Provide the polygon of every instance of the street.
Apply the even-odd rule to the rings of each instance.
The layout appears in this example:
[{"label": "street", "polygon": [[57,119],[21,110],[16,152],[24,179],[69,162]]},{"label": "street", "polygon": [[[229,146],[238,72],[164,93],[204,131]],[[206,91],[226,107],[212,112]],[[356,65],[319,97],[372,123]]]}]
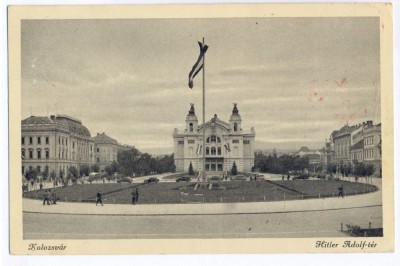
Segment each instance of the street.
[{"label": "street", "polygon": [[367,227],[370,221],[373,228],[382,227],[382,206],[375,206],[323,211],[309,211],[261,214],[185,215],[146,215],[142,216],[128,215],[74,215],[43,213],[23,213],[23,222],[24,239],[100,239],[171,238],[264,238],[285,237],[289,238],[304,237],[345,237],[349,235],[339,230],[343,222],[343,229],[346,230],[346,224],[358,225],[362,227]]}]

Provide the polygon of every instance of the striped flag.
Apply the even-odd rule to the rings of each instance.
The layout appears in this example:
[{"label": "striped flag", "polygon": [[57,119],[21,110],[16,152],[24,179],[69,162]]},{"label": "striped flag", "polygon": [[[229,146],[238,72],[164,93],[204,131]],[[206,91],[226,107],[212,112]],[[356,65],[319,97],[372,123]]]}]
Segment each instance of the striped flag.
[{"label": "striped flag", "polygon": [[229,143],[225,144],[224,146],[228,152],[230,152],[230,148]]},{"label": "striped flag", "polygon": [[208,48],[208,46],[206,45],[202,46],[204,45],[200,42],[198,42],[200,49],[200,53],[197,61],[192,68],[192,69],[189,74],[189,88],[192,89],[193,87],[193,80],[198,73],[200,72],[203,67],[203,63],[202,60]]}]

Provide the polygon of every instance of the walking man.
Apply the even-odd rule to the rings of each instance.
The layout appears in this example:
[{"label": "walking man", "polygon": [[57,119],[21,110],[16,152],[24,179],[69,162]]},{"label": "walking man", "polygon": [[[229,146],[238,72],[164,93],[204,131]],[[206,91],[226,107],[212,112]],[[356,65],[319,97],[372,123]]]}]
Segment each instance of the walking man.
[{"label": "walking man", "polygon": [[53,189],[52,192],[51,196],[52,198],[52,203],[55,204],[56,204],[57,200],[57,195],[55,189]]},{"label": "walking man", "polygon": [[344,197],[343,192],[343,187],[342,183],[339,187],[339,191],[338,196],[339,198],[341,195],[342,199]]},{"label": "walking man", "polygon": [[135,202],[138,202],[139,196],[139,192],[137,187],[135,190]]},{"label": "walking man", "polygon": [[131,195],[131,199],[132,205],[135,205],[136,201],[136,191],[133,189],[132,188]]},{"label": "walking man", "polygon": [[102,196],[100,190],[96,195],[96,205],[97,207],[98,203],[100,203],[102,207],[103,205],[102,200]]},{"label": "walking man", "polygon": [[51,205],[50,204],[49,200],[50,194],[48,190],[46,190],[43,197],[43,204],[44,206],[47,201],[47,205]]}]

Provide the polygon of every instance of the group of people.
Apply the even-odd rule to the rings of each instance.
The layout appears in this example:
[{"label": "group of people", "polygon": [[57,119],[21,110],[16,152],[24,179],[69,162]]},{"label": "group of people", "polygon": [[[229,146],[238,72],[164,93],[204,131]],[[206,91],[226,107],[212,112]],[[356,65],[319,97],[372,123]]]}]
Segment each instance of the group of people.
[{"label": "group of people", "polygon": [[57,194],[55,190],[56,189],[54,189],[50,191],[50,189],[47,189],[44,194],[43,197],[43,204],[44,206],[47,202],[47,205],[54,204],[56,204],[57,200]]},{"label": "group of people", "polygon": [[134,188],[136,189],[132,189],[131,194],[131,199],[132,205],[135,205],[139,198],[139,193],[138,188]]}]

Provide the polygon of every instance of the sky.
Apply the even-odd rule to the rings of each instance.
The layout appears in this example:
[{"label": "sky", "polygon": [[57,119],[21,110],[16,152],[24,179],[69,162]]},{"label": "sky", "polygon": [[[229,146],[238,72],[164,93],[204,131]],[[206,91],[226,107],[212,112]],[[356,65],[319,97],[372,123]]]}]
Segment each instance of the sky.
[{"label": "sky", "polygon": [[338,129],[347,123],[351,125],[368,120],[380,123],[380,70],[379,17],[353,18],[238,18],[216,19],[137,19],[115,20],[23,20],[22,28],[22,119],[32,116],[48,116],[52,114],[65,114],[78,118],[90,131],[92,136],[104,132],[121,143],[136,146],[139,150],[154,153],[173,153],[173,128],[184,130],[186,117],[190,104],[194,102],[198,120],[202,121],[202,76],[195,77],[193,90],[188,88],[188,75],[199,54],[198,42],[204,37],[209,48],[205,58],[206,122],[215,115],[228,122],[234,103],[237,103],[244,131],[254,127],[257,141],[266,143],[272,148],[298,149],[302,146],[321,148],[332,131]]}]

